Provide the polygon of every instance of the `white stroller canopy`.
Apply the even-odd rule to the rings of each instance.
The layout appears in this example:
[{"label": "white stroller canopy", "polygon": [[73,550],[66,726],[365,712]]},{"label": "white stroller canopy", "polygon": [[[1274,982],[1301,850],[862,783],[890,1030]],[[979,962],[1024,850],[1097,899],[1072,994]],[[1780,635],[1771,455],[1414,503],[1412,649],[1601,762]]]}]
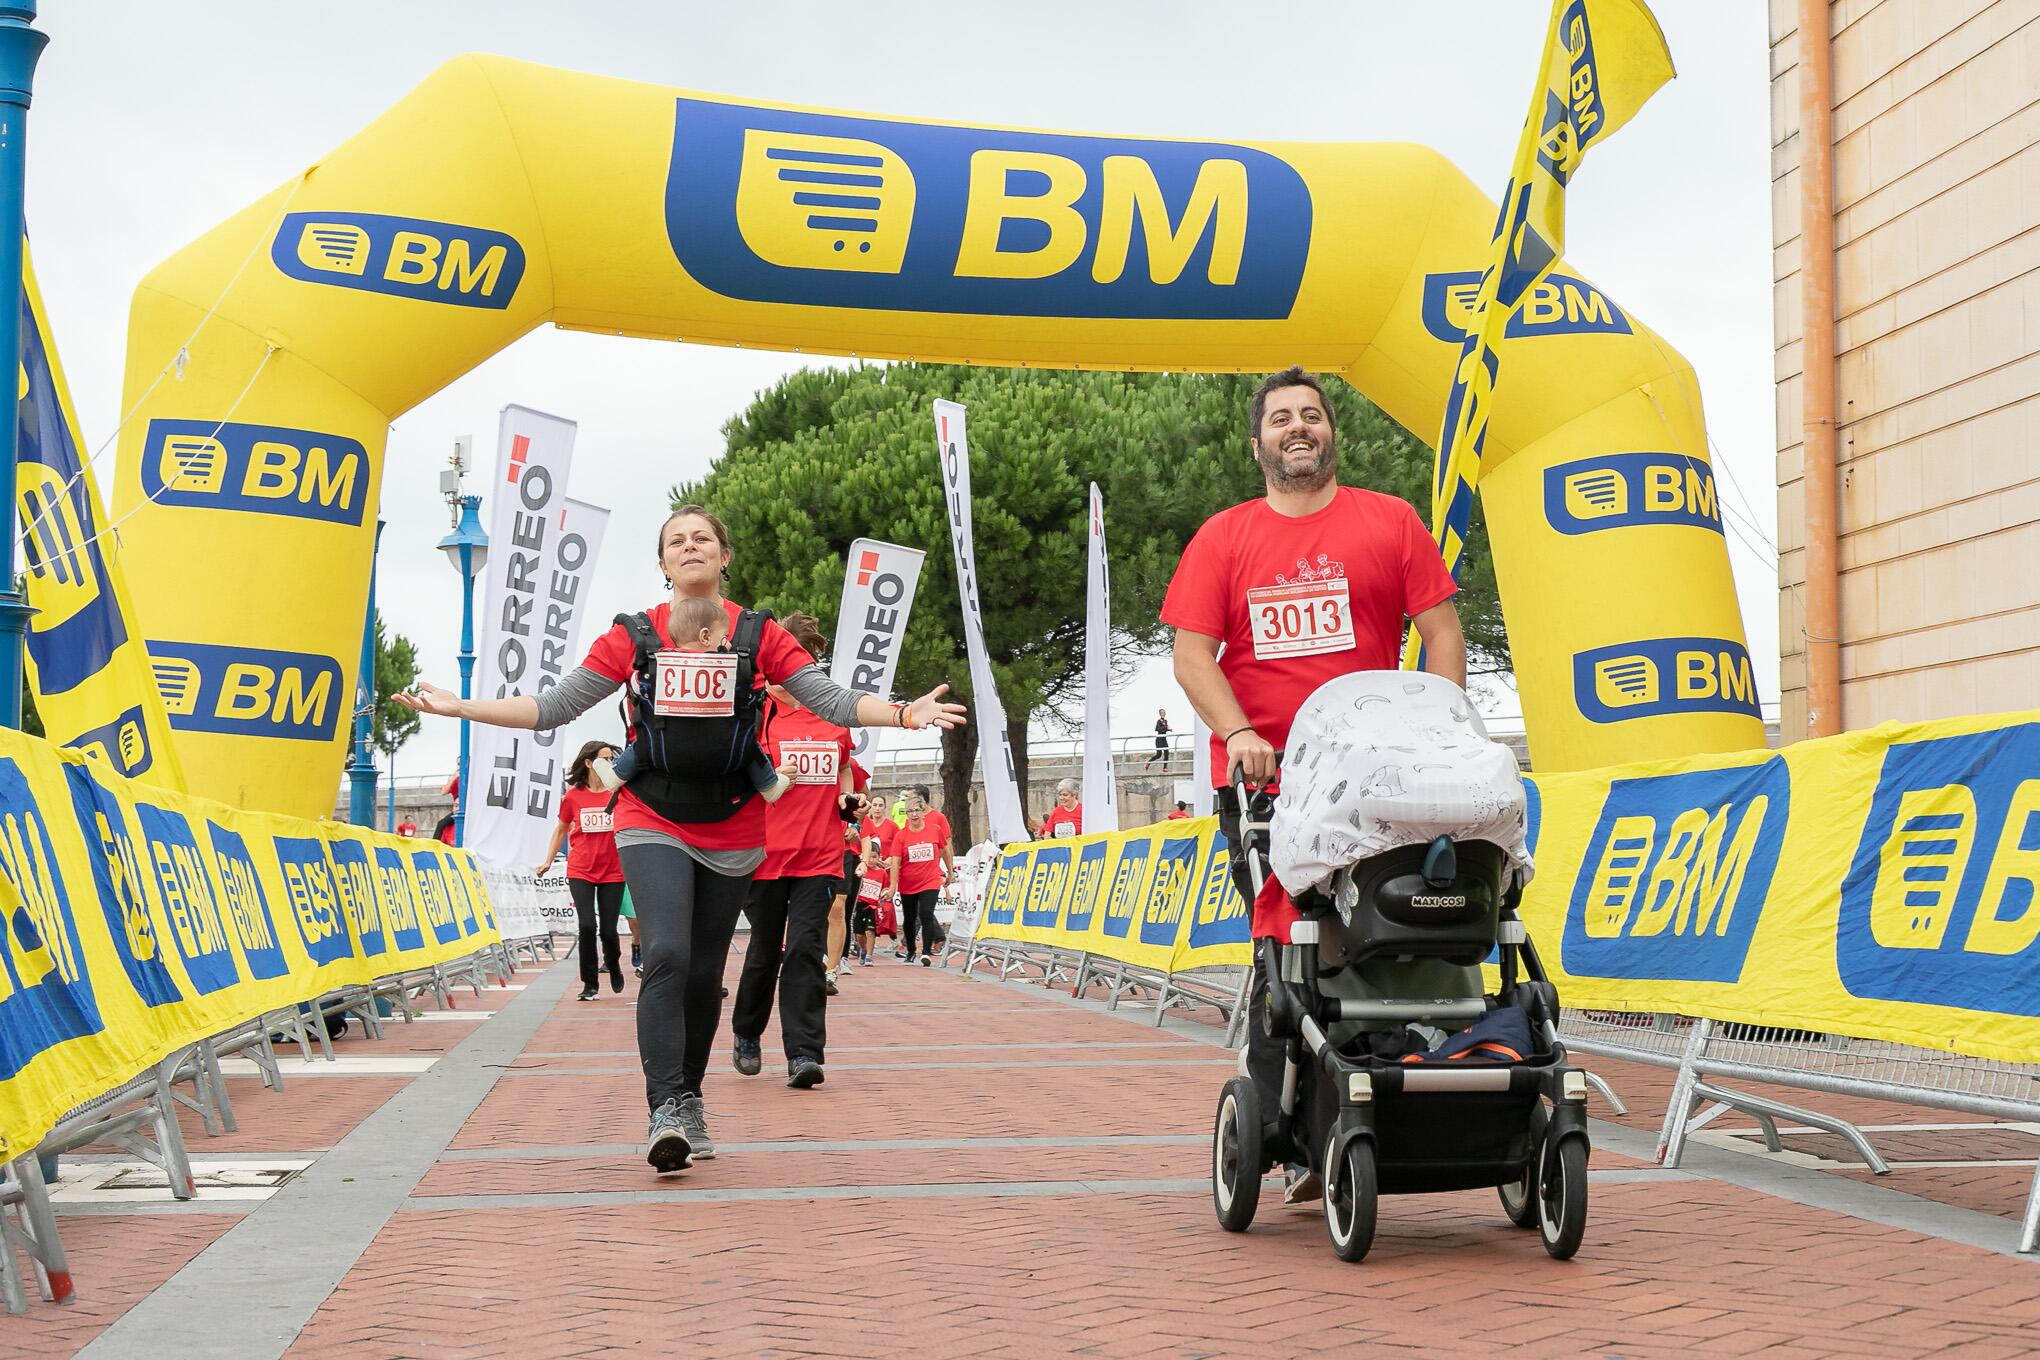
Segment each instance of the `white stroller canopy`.
[{"label": "white stroller canopy", "polygon": [[1281,791],[1273,817],[1271,866],[1291,895],[1327,885],[1336,871],[1388,850],[1446,835],[1456,840],[1487,840],[1506,851],[1517,882],[1527,882],[1533,870],[1526,844],[1526,797],[1512,752],[1490,738],[1466,693],[1447,679],[1423,672],[1367,671],[1334,678],[1309,696],[1294,720],[1282,766]]}]

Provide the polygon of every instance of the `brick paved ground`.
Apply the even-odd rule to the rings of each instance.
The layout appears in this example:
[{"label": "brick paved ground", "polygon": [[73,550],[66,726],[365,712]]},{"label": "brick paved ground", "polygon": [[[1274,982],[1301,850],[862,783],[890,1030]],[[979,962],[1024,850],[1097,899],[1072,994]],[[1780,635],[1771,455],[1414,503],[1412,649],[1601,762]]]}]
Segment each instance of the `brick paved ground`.
[{"label": "brick paved ground", "polygon": [[[1205,1183],[1212,1102],[1230,1064],[1210,1026],[1173,1021],[1163,1029],[1046,991],[886,963],[854,974],[831,1009],[829,1081],[814,1092],[788,1091],[770,1032],[765,1076],[739,1078],[721,1036],[707,1098],[722,1155],[681,1176],[654,1177],[636,1153],[645,1117],[634,1047],[634,990],[582,1005],[571,999],[571,964],[518,974],[526,989],[455,997],[460,1017],[392,1027],[387,1042],[343,1041],[346,1057],[441,1055],[432,1073],[299,1076],[279,1095],[231,1078],[242,1133],[209,1140],[186,1118],[194,1157],[300,1155],[416,1164],[336,1263],[282,1250],[241,1278],[216,1268],[239,1244],[340,1239],[362,1211],[361,1173],[322,1183],[316,1166],[271,1199],[62,1207],[81,1302],[0,1320],[0,1355],[548,1356],[639,1355],[1015,1356],[1456,1355],[1506,1346],[1523,1355],[2012,1356],[2040,1352],[2040,1265],[1988,1247],[2007,1247],[2039,1137],[2021,1126],[1873,1135],[1899,1169],[1872,1183],[1826,1134],[1787,1134],[1788,1159],[1765,1156],[1743,1120],[1718,1120],[1685,1173],[1642,1161],[1664,1105],[1665,1073],[1598,1062],[1633,1112],[1598,1124],[1588,1242],[1574,1262],[1558,1264],[1504,1221],[1491,1191],[1385,1200],[1374,1253],[1357,1267],[1331,1257],[1320,1217],[1271,1203],[1244,1237],[1216,1229]],[[302,1302],[267,1338],[207,1345],[208,1325],[246,1303]],[[1976,1123],[1935,1112],[1806,1099],[1875,1124]]]}]

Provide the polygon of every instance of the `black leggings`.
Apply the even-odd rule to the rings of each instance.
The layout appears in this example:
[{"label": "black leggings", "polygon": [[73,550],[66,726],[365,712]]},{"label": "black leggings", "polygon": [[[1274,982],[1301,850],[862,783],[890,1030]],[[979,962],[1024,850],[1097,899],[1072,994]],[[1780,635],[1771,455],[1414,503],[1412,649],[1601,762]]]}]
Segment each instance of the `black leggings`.
[{"label": "black leggings", "polygon": [[569,877],[568,888],[577,913],[579,933],[578,951],[581,977],[585,987],[596,988],[599,976],[596,950],[599,918],[602,965],[612,971],[619,969],[620,947],[618,921],[625,885],[621,882],[600,883]]},{"label": "black leggings", "polygon": [[787,1058],[806,1057],[819,1062],[825,1060],[825,950],[830,901],[837,879],[817,876],[753,881],[744,910],[752,929],[731,1016],[733,1031],[740,1039],[760,1039],[772,1013],[775,983],[778,991],[783,1048]]},{"label": "black leggings", "polygon": [[898,899],[898,912],[903,943],[907,953],[912,956],[916,951],[917,933],[923,952],[931,952],[940,947],[946,939],[936,918],[935,909],[940,889],[928,889],[900,895]]},{"label": "black leggings", "polygon": [[634,905],[643,971],[637,1006],[638,1043],[650,1107],[655,1110],[668,1098],[699,1093],[720,1018],[722,977],[737,918],[749,887],[750,875],[729,876],[707,869],[676,844],[639,844],[618,847]]}]

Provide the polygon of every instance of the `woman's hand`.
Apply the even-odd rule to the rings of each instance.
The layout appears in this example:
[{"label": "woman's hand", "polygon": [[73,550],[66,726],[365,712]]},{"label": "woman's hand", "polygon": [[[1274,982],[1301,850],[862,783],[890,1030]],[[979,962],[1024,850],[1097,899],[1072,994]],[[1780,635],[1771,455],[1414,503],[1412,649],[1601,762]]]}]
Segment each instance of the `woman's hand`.
[{"label": "woman's hand", "polygon": [[944,684],[906,705],[906,726],[913,731],[932,727],[948,729],[967,724],[967,708],[962,704],[942,701],[942,696],[948,692],[949,686]]},{"label": "woman's hand", "polygon": [[461,701],[456,694],[421,681],[415,687],[416,692],[400,691],[392,696],[399,704],[417,712],[455,718],[459,718]]}]

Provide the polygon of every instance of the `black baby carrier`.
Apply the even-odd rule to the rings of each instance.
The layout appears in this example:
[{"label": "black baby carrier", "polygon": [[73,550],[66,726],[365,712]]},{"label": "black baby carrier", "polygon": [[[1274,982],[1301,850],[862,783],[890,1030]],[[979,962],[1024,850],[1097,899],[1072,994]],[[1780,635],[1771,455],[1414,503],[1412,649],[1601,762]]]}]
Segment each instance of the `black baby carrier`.
[{"label": "black baby carrier", "polygon": [[757,656],[765,625],[773,616],[769,610],[743,610],[732,633],[728,649],[736,656],[732,714],[725,716],[678,716],[657,713],[654,701],[658,674],[657,655],[666,648],[645,612],[617,616],[614,622],[625,627],[634,645],[633,673],[625,689],[626,750],[616,764],[625,786],[658,815],[679,823],[709,823],[727,820],[741,810],[756,791],[745,767],[757,749],[765,690],[758,673]]}]

